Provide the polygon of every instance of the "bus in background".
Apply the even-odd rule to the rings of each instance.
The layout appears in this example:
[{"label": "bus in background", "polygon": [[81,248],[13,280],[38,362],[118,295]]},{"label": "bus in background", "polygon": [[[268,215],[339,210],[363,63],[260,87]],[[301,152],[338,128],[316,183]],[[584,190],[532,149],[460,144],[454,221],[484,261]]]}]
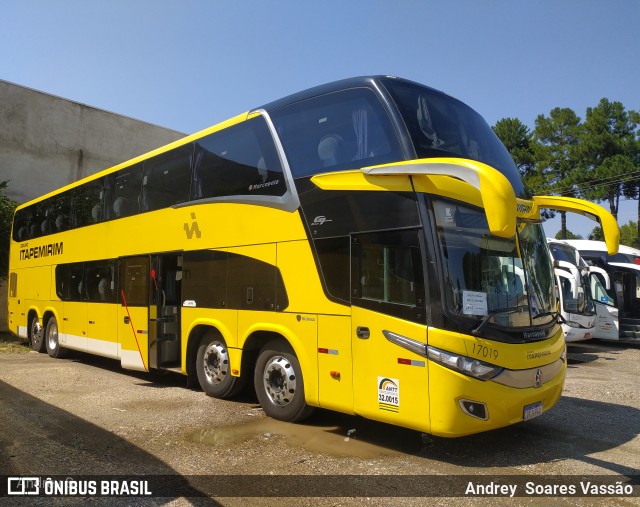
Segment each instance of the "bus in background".
[{"label": "bus in background", "polygon": [[24,204],[14,214],[10,258],[9,319],[12,332],[29,339],[33,348],[59,358],[69,349],[115,358],[127,369],[178,371],[213,397],[229,398],[251,381],[266,415],[286,421],[302,420],[317,406],[447,437],[471,434],[531,419],[551,408],[561,396],[566,370],[566,349],[556,308],[553,267],[540,219],[540,207],[577,212],[600,219],[610,253],[616,253],[619,235],[615,219],[602,207],[576,199],[540,195],[526,201],[519,171],[493,131],[475,111],[450,96],[414,82],[385,76],[347,79],[317,87],[268,104]]},{"label": "bus in background", "polygon": [[589,264],[604,269],[609,275],[611,283],[607,290],[608,296],[612,298],[619,313],[619,340],[631,340],[640,339],[640,250],[623,245],[619,245],[619,251],[615,254],[608,254],[606,244],[601,241],[579,240],[567,240],[567,243],[576,247],[582,256]]},{"label": "bus in background", "polygon": [[562,326],[566,343],[587,340],[593,338],[610,338],[618,333],[617,309],[613,306],[613,300],[607,295],[599,277],[603,279],[606,285],[610,285],[608,274],[600,268],[588,265],[581,257],[576,248],[561,240],[547,238],[548,245],[554,262],[554,269],[559,292],[559,300],[561,313],[564,320]]}]

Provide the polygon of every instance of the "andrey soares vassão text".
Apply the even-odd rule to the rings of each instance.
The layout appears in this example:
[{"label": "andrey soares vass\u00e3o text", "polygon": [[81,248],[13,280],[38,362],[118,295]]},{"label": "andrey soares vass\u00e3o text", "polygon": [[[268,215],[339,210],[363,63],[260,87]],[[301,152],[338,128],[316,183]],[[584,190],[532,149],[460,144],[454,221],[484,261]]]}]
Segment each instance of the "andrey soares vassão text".
[{"label": "andrey soares vass\u00e3o text", "polygon": [[589,481],[585,481],[581,480],[576,483],[566,484],[550,484],[536,483],[532,481],[527,481],[520,490],[518,484],[507,484],[492,482],[480,484],[469,481],[465,491],[465,495],[472,496],[507,496],[511,497],[518,496],[630,496],[634,494],[634,486],[618,481],[612,484],[600,484]]}]

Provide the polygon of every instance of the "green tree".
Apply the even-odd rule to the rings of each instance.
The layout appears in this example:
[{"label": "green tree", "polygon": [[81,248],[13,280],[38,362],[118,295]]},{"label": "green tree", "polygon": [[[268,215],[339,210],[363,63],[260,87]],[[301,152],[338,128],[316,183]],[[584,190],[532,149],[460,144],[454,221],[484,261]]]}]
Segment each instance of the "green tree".
[{"label": "green tree", "polygon": [[533,149],[533,137],[528,127],[516,118],[505,118],[500,120],[493,126],[493,130],[508,150],[516,165],[524,181],[525,187],[530,188],[534,188],[544,184],[544,181],[539,181],[536,177],[536,170],[535,159]]},{"label": "green tree", "polygon": [[[636,221],[631,221],[620,227],[620,244],[636,248],[640,248],[640,240],[638,234],[638,225]],[[600,226],[594,228],[588,236],[589,241],[590,240],[604,241],[604,235]]]},{"label": "green tree", "polygon": [[565,236],[563,239],[562,235],[562,231],[558,231],[555,236],[555,239],[559,239],[580,240],[584,238],[580,235],[574,233],[569,230],[565,230]]},{"label": "green tree", "polygon": [[[536,118],[533,134],[534,139],[533,150],[538,174],[546,181],[546,186],[540,189],[571,197],[576,197],[576,191],[573,181],[573,177],[576,167],[576,152],[580,137],[581,127],[581,120],[571,108],[554,108],[548,116],[540,115]],[[567,230],[566,225],[566,212],[561,212],[561,238],[566,239]],[[542,193],[536,189],[536,193]]]},{"label": "green tree", "polygon": [[620,243],[629,246],[636,248],[640,248],[640,242],[638,234],[638,222],[634,221],[630,221],[630,222],[620,227]]},{"label": "green tree", "polygon": [[8,181],[2,181],[0,184],[0,281],[4,281],[8,278],[9,245],[12,219],[14,211],[18,203],[9,199],[4,195],[4,191],[7,187]]},{"label": "green tree", "polygon": [[640,119],[638,113],[626,110],[620,102],[612,102],[604,97],[596,107],[587,109],[586,117],[580,133],[580,142],[577,152],[579,170],[574,173],[573,182],[578,190],[579,196],[592,201],[607,201],[612,214],[617,218],[620,198],[623,194],[637,196],[640,165],[639,146],[637,136]]},{"label": "green tree", "polygon": [[600,226],[596,226],[588,236],[588,240],[597,241],[604,241],[604,234],[602,229]]}]

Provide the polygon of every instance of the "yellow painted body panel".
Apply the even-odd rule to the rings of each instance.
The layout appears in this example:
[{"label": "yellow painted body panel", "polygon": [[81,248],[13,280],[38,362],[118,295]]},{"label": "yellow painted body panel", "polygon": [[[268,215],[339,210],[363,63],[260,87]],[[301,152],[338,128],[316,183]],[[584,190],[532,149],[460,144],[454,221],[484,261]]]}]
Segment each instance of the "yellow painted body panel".
[{"label": "yellow painted body panel", "polygon": [[547,208],[562,211],[567,211],[584,215],[590,217],[596,217],[599,221],[602,227],[608,252],[611,256],[617,253],[620,239],[620,230],[615,218],[611,213],[597,204],[575,198],[555,196],[534,196],[533,201],[538,207]]},{"label": "yellow painted body panel", "polygon": [[[426,344],[427,338],[427,326],[414,323],[358,307],[352,307],[352,343],[354,387],[354,401],[355,413],[373,419],[430,433],[430,406],[428,394],[429,378],[429,371],[426,365],[426,358],[392,343],[385,338],[382,331],[387,330]],[[370,332],[369,338],[363,339],[356,336],[358,327],[367,327]],[[411,364],[400,364],[399,359],[413,361]],[[387,383],[385,388],[385,379],[392,384]],[[395,395],[392,389],[397,389]]]},{"label": "yellow painted body panel", "polygon": [[[135,255],[143,253],[201,249],[283,242],[297,240],[306,240],[306,235],[298,212],[291,213],[261,206],[229,203],[216,203],[164,209],[48,236],[13,245],[10,254],[10,263],[12,270],[46,266],[48,273],[29,274],[40,283],[31,285],[24,282],[23,289],[38,291],[49,294],[50,281],[46,284],[42,277],[51,278],[50,268],[51,264],[85,261]],[[63,251],[61,255],[36,257],[20,260],[20,250],[35,250],[52,243],[63,243]],[[189,240],[185,230],[198,223],[200,238],[194,234]]]},{"label": "yellow painted body panel", "polygon": [[381,175],[374,175],[366,174],[359,170],[324,173],[319,174],[312,177],[311,181],[320,188],[324,190],[343,190],[366,191],[389,191],[408,192],[412,191],[411,183],[408,176],[402,174],[389,176]]},{"label": "yellow painted body panel", "polygon": [[434,175],[443,175],[461,180],[481,192],[482,203],[486,213],[489,229],[496,236],[510,238],[515,234],[516,220],[516,198],[513,188],[505,175],[490,166],[474,160],[455,158],[431,158],[396,162],[382,165],[363,168],[363,173],[371,175],[389,175],[404,174],[429,176]]},{"label": "yellow painted body panel", "polygon": [[318,371],[319,405],[323,408],[335,410],[347,413],[354,413],[353,374],[351,333],[351,316],[318,315]]},{"label": "yellow painted body panel", "polygon": [[58,323],[59,327],[59,332],[64,335],[59,337],[61,346],[83,351],[87,351],[87,303],[83,302],[63,302],[62,321]]},{"label": "yellow painted body panel", "polygon": [[[87,326],[88,350],[103,356],[115,358],[118,357],[118,328],[117,330],[118,305],[114,304],[98,303],[89,303],[87,306]],[[94,340],[100,340],[100,344],[91,343]]]},{"label": "yellow painted body panel", "polygon": [[320,276],[308,240],[278,243],[277,248],[277,265],[283,277],[289,300],[289,305],[285,311],[290,312],[301,312],[323,314],[349,314],[350,310],[347,306],[341,305],[328,300],[321,285]]},{"label": "yellow painted body panel", "polygon": [[[118,341],[120,346],[121,362],[122,366],[129,369],[133,369],[141,371],[148,371],[149,367],[148,354],[149,345],[148,340],[148,307],[128,307],[128,309],[121,305],[118,305]],[[129,323],[125,321],[125,317],[130,317]]]}]

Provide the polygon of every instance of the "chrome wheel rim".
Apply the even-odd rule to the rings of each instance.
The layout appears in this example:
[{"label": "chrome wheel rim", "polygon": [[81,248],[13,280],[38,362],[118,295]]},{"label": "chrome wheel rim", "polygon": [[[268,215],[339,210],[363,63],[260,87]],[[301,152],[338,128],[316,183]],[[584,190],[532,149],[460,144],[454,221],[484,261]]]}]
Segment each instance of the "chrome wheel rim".
[{"label": "chrome wheel rim", "polygon": [[210,343],[205,351],[203,360],[204,364],[204,372],[209,382],[213,384],[220,384],[225,378],[228,373],[229,359],[227,347],[219,342]]},{"label": "chrome wheel rim", "polygon": [[37,347],[37,346],[41,344],[43,339],[43,333],[44,331],[38,319],[34,319],[32,322],[31,331],[32,341],[33,345]]},{"label": "chrome wheel rim", "polygon": [[265,391],[272,403],[278,406],[285,406],[292,402],[295,394],[297,382],[294,369],[290,361],[282,356],[275,356],[268,361],[264,370],[263,383]]},{"label": "chrome wheel rim", "polygon": [[47,327],[47,337],[46,337],[48,344],[48,348],[52,351],[56,349],[58,345],[58,331],[56,322],[51,322]]}]

